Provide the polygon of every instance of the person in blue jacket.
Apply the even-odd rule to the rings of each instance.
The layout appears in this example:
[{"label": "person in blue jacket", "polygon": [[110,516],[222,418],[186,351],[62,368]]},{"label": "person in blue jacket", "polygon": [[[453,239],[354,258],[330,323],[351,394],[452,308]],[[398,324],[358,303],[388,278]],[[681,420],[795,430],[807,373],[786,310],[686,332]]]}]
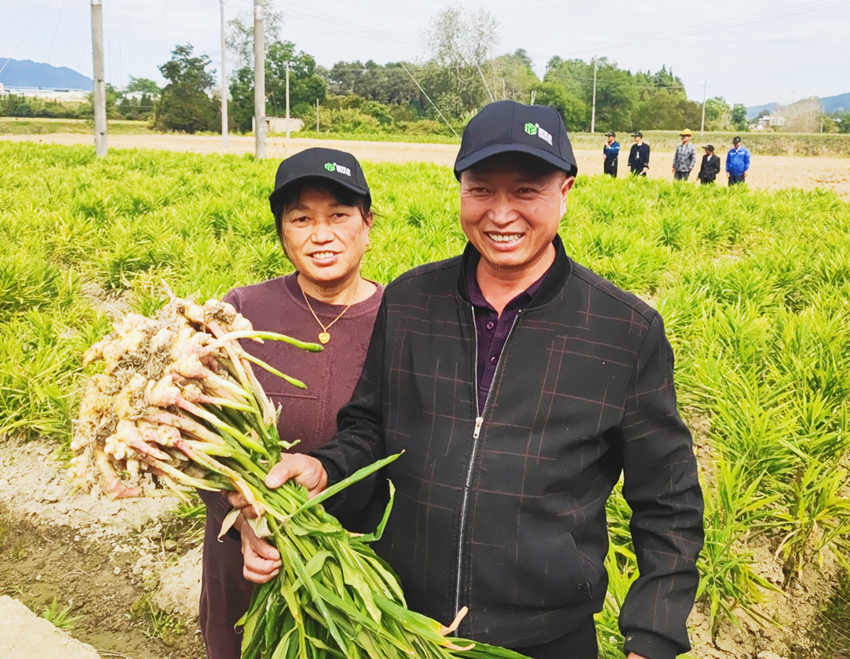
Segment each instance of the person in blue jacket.
[{"label": "person in blue jacket", "polygon": [[741,144],[741,138],[737,136],[733,140],[733,148],[727,152],[726,165],[727,178],[729,186],[745,182],[748,170],[750,166],[750,153],[748,149]]},{"label": "person in blue jacket", "polygon": [[616,136],[614,132],[609,132],[607,135],[607,143],[603,146],[604,162],[604,174],[617,178],[618,162],[618,157],[620,149],[620,145],[615,138]]}]

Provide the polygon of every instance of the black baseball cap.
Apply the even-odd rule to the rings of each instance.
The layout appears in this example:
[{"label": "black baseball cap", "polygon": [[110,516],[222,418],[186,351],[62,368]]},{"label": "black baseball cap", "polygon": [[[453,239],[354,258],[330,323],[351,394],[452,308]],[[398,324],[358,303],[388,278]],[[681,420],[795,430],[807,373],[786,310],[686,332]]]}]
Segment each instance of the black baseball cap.
[{"label": "black baseball cap", "polygon": [[606,136],[610,136],[614,137],[616,136],[615,132],[608,132]]},{"label": "black baseball cap", "polygon": [[371,194],[360,164],[352,154],[334,149],[320,148],[309,148],[281,161],[276,174],[274,190],[269,197],[270,206],[274,215],[278,215],[280,202],[285,190],[295,183],[310,178],[318,178],[336,183],[360,195],[364,195],[371,205]]},{"label": "black baseball cap", "polygon": [[631,134],[633,135],[631,136],[636,137],[640,137],[642,138],[643,136],[641,132],[636,132]]},{"label": "black baseball cap", "polygon": [[737,136],[732,139],[733,143],[736,144],[741,142],[741,138],[738,136]]},{"label": "black baseball cap", "polygon": [[714,152],[714,146],[710,144],[703,146],[704,149],[709,151]]},{"label": "black baseball cap", "polygon": [[463,133],[461,145],[454,167],[455,176],[459,179],[462,172],[488,158],[505,153],[522,153],[534,156],[573,176],[577,173],[577,165],[564,123],[559,112],[550,107],[523,105],[509,99],[488,104],[469,121]]}]

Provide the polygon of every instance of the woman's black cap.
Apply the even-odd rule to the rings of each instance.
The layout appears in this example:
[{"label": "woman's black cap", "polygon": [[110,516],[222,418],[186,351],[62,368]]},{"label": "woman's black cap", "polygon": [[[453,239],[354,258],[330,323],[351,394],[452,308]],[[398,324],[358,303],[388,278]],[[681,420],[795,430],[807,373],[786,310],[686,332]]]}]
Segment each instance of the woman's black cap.
[{"label": "woman's black cap", "polygon": [[334,149],[320,148],[309,148],[290,157],[281,162],[276,173],[274,190],[269,197],[270,206],[273,213],[277,216],[281,199],[286,189],[294,183],[310,178],[318,178],[336,183],[360,195],[364,195],[371,205],[371,194],[360,164],[352,154]]},{"label": "woman's black cap", "polygon": [[525,153],[539,158],[570,175],[577,174],[577,165],[564,123],[559,112],[549,107],[524,105],[513,101],[505,100],[488,104],[469,121],[463,133],[461,145],[454,167],[455,176],[459,179],[462,172],[490,157],[504,153]]}]

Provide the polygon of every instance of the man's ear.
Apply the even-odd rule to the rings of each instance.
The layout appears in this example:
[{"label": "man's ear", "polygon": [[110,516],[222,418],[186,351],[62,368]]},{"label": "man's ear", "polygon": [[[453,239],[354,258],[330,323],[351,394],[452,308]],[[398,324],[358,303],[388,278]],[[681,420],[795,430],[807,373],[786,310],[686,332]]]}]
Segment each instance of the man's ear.
[{"label": "man's ear", "polygon": [[561,216],[566,215],[567,197],[575,181],[575,176],[567,176],[561,185],[560,192],[561,196],[560,201],[560,210]]}]

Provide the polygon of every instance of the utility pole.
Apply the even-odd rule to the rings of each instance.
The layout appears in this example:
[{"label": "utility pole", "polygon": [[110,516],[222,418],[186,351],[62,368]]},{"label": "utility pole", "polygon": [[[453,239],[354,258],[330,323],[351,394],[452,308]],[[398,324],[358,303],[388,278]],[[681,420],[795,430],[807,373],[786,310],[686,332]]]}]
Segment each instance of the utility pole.
[{"label": "utility pole", "polygon": [[286,137],[288,141],[290,138],[290,86],[289,82],[290,78],[290,64],[288,60],[286,63],[286,75],[285,79],[286,91]]},{"label": "utility pole", "polygon": [[592,103],[592,108],[591,127],[590,132],[593,133],[595,132],[595,122],[596,100],[597,76],[598,63],[595,57],[593,58],[594,70],[593,84]]},{"label": "utility pole", "polygon": [[264,25],[264,0],[254,0],[254,63],[255,69],[254,74],[255,96],[254,101],[255,109],[255,157],[259,159],[265,159],[266,135],[265,106],[265,80]]},{"label": "utility pole", "polygon": [[704,94],[702,106],[702,111],[701,128],[700,133],[701,137],[704,133],[705,117],[707,83],[707,79],[704,83]]},{"label": "utility pole", "polygon": [[94,104],[94,132],[96,152],[97,157],[105,157],[107,153],[107,132],[105,98],[105,81],[103,43],[102,10],[101,0],[91,0],[92,37],[94,80],[93,98]]},{"label": "utility pole", "polygon": [[226,150],[228,139],[228,93],[226,81],[226,54],[225,31],[224,0],[219,0],[220,4],[221,69],[221,87],[220,91],[221,101],[222,133],[222,148]]},{"label": "utility pole", "polygon": [[318,133],[320,132],[319,121],[319,100],[317,97],[316,102],[316,132]]}]

